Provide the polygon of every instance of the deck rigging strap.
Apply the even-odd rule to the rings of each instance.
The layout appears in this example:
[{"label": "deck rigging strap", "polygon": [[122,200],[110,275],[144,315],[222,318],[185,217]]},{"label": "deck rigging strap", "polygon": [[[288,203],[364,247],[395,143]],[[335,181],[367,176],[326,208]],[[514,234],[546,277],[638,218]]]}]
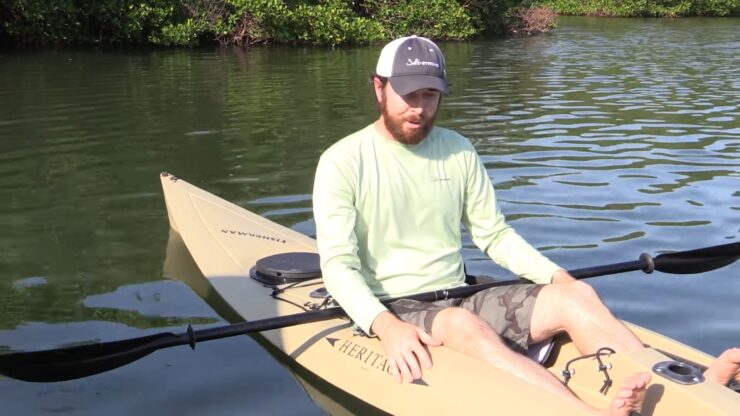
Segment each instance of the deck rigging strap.
[{"label": "deck rigging strap", "polygon": [[613,382],[608,372],[611,367],[610,364],[604,364],[601,359],[602,356],[608,356],[616,352],[614,350],[607,347],[602,347],[592,354],[583,355],[572,359],[566,363],[565,368],[562,373],[566,387],[571,377],[575,374],[575,370],[570,370],[570,365],[579,360],[590,358],[595,358],[599,364],[597,370],[603,372],[605,377],[604,382],[599,392],[606,395]]}]

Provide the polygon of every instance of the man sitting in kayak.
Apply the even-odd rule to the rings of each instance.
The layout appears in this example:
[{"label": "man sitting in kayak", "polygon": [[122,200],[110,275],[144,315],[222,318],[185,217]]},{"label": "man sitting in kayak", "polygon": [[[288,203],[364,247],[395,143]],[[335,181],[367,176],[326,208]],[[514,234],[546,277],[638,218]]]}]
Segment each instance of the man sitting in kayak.
[{"label": "man sitting in kayak", "polygon": [[[444,58],[438,46],[426,38],[412,36],[394,40],[383,48],[372,80],[380,115],[376,122],[334,144],[321,156],[314,184],[313,205],[322,272],[327,289],[357,325],[367,333],[380,337],[393,374],[399,382],[417,380],[432,363],[426,347],[443,345],[481,359],[597,413],[624,415],[640,410],[650,374],[640,373],[625,379],[608,410],[595,409],[578,399],[554,375],[524,355],[530,344],[545,342],[564,330],[584,355],[606,345],[619,352],[644,348],[641,342],[609,312],[591,286],[578,281],[523,240],[505,221],[496,201],[493,186],[475,149],[466,138],[450,130],[433,126],[442,95],[448,92]],[[533,283],[491,288],[466,298],[433,302],[398,300],[386,308],[378,298],[396,297],[466,285],[461,248],[461,222],[467,228],[475,244],[494,261]],[[738,360],[724,355],[726,363],[707,371],[717,380],[737,376]]]}]

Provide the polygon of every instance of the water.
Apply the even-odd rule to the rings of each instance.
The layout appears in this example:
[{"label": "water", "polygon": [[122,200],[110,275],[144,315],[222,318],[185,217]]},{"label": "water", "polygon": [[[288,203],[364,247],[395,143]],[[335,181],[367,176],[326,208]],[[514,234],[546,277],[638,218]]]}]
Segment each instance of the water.
[{"label": "water", "polygon": [[[319,154],[335,140],[373,121],[376,114],[367,77],[377,59],[378,47],[323,49],[275,47],[249,50],[127,51],[70,50],[3,53],[0,57],[0,202],[0,352],[49,348],[97,340],[106,341],[166,331],[182,332],[188,323],[200,326],[223,324],[224,319],[191,288],[164,270],[169,228],[157,174],[164,170],[306,234],[314,234],[310,201],[313,173]],[[740,64],[738,19],[643,20],[570,18],[555,32],[533,38],[444,43],[452,86],[438,121],[467,135],[482,155],[507,217],[521,234],[561,265],[572,268],[636,259],[640,252],[682,250],[737,241],[740,230]],[[185,347],[164,350],[115,371],[76,381],[40,384],[0,379],[0,401],[4,414],[128,415],[138,413],[179,414],[323,414],[285,368],[249,337],[203,343],[194,352]],[[663,333],[711,354],[740,343],[740,266],[692,276],[632,273],[589,280],[619,317]],[[467,241],[464,252],[470,272],[504,274]]]}]

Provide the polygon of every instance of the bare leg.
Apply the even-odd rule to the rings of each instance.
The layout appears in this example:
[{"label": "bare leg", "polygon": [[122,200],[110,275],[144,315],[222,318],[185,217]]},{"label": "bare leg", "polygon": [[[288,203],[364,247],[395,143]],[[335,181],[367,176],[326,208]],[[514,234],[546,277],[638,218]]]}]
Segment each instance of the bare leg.
[{"label": "bare leg", "polygon": [[632,410],[640,409],[650,375],[646,373],[634,376],[624,382],[609,409],[601,410],[592,407],[579,399],[553,375],[543,367],[528,358],[509,349],[489,325],[473,314],[463,308],[448,308],[438,313],[432,325],[432,336],[450,348],[485,361],[520,378],[537,385],[595,414],[626,416]]},{"label": "bare leg", "polygon": [[710,366],[704,373],[706,378],[724,385],[733,380],[740,381],[740,348],[732,348],[723,352]]},{"label": "bare leg", "polygon": [[543,287],[538,296],[534,307],[530,331],[533,343],[546,340],[563,331],[567,332],[578,350],[584,354],[595,353],[600,347],[609,347],[618,352],[624,352],[640,349],[644,347],[641,341],[620,321],[614,317],[599,298],[591,286],[579,281],[574,282],[553,284]]}]

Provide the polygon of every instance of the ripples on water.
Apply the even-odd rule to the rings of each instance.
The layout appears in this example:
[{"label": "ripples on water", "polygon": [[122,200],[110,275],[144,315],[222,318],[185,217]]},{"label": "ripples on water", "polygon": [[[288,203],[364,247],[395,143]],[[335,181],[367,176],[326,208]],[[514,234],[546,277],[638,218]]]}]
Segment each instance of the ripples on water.
[{"label": "ripples on water", "polygon": [[[163,330],[181,331],[185,322],[209,324],[220,319],[182,283],[161,280],[168,226],[156,174],[166,169],[201,187],[309,235],[314,235],[310,198],[314,167],[321,151],[337,139],[371,122],[375,115],[367,76],[374,66],[378,48],[322,49],[278,47],[243,51],[66,52],[20,53],[1,56],[0,72],[0,228],[0,349],[34,349],[93,340],[107,340]],[[572,268],[635,259],[641,251],[681,250],[736,241],[739,232],[740,44],[736,19],[638,20],[569,19],[554,33],[531,38],[444,44],[453,94],[445,98],[439,123],[460,131],[473,141],[488,168],[506,215],[519,232],[563,266]],[[43,387],[0,382],[0,402],[15,398],[20,412],[98,414],[131,414],[142,407],[192,410],[200,402],[220,403],[210,414],[244,412],[243,397],[262,410],[289,404],[278,394],[259,389],[251,382],[279,372],[253,342],[245,346],[235,341],[192,356],[190,351],[165,353],[117,373],[86,380]],[[658,276],[647,279],[636,273],[614,278],[590,280],[619,316],[660,331],[714,354],[730,344],[740,344],[738,264],[700,277]],[[500,274],[468,240],[463,250],[470,270],[475,273]],[[266,381],[268,387],[287,386],[284,394],[303,397],[279,377]],[[193,372],[226,381],[206,386],[191,379]],[[101,405],[100,397],[118,397],[117,406]],[[316,410],[298,399],[294,404],[305,414]],[[122,399],[118,392],[130,392],[140,404]],[[41,397],[42,408],[22,405]],[[231,401],[216,391],[229,386]],[[160,390],[169,374],[170,388],[160,396]],[[223,370],[224,361],[243,364]],[[244,363],[244,355],[260,358]]]},{"label": "ripples on water", "polygon": [[[567,26],[548,36],[460,46],[470,58],[453,64],[448,73],[464,72],[466,77],[454,87],[454,95],[448,101],[449,122],[474,140],[496,185],[502,206],[513,226],[563,266],[574,267],[635,259],[638,253],[688,249],[736,241],[739,232],[740,146],[740,69],[740,35],[724,21],[701,20],[695,26],[685,21],[604,21],[596,31]],[[731,316],[738,316],[738,265],[734,265],[693,280],[665,275],[646,280],[636,272],[624,278],[590,280],[621,317],[639,322],[713,353],[740,342],[740,328]],[[469,241],[465,249],[470,268],[494,274],[501,272],[485,260]]]},{"label": "ripples on water", "polygon": [[[473,139],[482,154],[508,213],[525,234],[532,235],[542,248],[599,247],[612,251],[640,245],[608,244],[645,238],[656,248],[677,249],[692,247],[691,242],[713,239],[718,244],[737,237],[738,141],[739,97],[737,61],[739,36],[727,31],[715,38],[717,27],[673,27],[671,22],[651,22],[661,30],[625,30],[621,23],[606,23],[598,32],[566,27],[554,35],[470,47],[470,59],[449,71],[462,70],[468,75],[460,98],[449,99],[454,115],[450,121]],[[547,218],[547,225],[540,221],[520,221],[524,218]],[[574,227],[588,231],[572,234]]]}]

